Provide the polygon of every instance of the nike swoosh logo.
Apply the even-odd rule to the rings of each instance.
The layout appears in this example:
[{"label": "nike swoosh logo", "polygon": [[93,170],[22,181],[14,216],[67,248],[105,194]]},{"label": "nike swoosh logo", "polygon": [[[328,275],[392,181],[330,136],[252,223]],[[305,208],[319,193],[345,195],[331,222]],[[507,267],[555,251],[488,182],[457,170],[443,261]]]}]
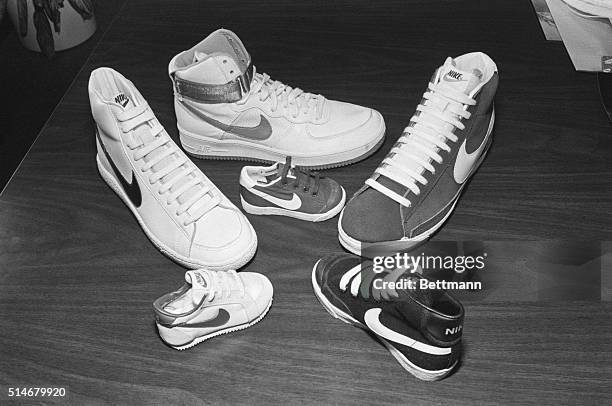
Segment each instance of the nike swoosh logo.
[{"label": "nike swoosh logo", "polygon": [[434,355],[446,355],[451,353],[451,348],[438,347],[418,341],[392,330],[385,326],[380,321],[380,314],[383,310],[379,308],[374,308],[367,311],[364,316],[364,321],[370,330],[382,338],[405,346],[413,348],[419,351]]},{"label": "nike swoosh logo", "polygon": [[246,139],[260,141],[268,139],[272,134],[272,129],[270,123],[264,116],[260,114],[260,121],[258,125],[254,127],[235,126],[226,124],[216,120],[204,114],[199,110],[187,103],[181,100],[181,105],[187,109],[192,114],[198,118],[219,129]]},{"label": "nike swoosh logo", "polygon": [[217,316],[213,319],[201,322],[193,323],[180,323],[172,327],[178,327],[199,328],[204,328],[219,327],[225,325],[229,321],[230,317],[229,312],[224,309],[219,309]]},{"label": "nike swoosh logo", "polygon": [[300,197],[296,194],[292,192],[292,198],[289,200],[278,198],[256,189],[250,187],[249,191],[254,194],[282,208],[289,210],[294,211],[300,208],[302,204]]},{"label": "nike swoosh logo", "polygon": [[122,188],[132,203],[136,207],[140,207],[142,202],[142,198],[141,191],[136,178],[132,170],[131,175],[131,181],[129,182],[125,179],[113,161],[100,137],[98,129],[96,129],[96,136],[102,148],[104,154],[106,158],[110,164],[112,169],[120,183]]},{"label": "nike swoosh logo", "polygon": [[453,171],[454,180],[459,184],[464,183],[469,176],[475,164],[482,154],[489,138],[492,132],[495,116],[494,110],[493,109],[491,116],[487,132],[480,145],[473,151],[469,153],[467,152],[466,147],[467,139],[463,142],[458,151]]}]

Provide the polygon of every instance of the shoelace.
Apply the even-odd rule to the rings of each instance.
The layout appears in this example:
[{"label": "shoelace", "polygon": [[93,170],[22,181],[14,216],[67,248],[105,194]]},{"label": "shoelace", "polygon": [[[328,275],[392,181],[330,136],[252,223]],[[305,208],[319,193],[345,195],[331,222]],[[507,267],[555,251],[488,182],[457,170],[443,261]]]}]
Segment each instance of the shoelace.
[{"label": "shoelace", "polygon": [[298,119],[300,115],[306,117],[313,113],[315,120],[320,120],[322,117],[325,98],[321,95],[315,95],[304,91],[298,88],[293,88],[279,81],[272,80],[266,73],[256,73],[254,68],[254,73],[249,96],[257,95],[262,102],[269,100],[271,104],[271,111],[274,112],[280,107],[294,119]]},{"label": "shoelace", "polygon": [[[446,142],[456,142],[458,138],[451,130],[444,128],[444,124],[450,124],[455,128],[462,130],[466,127],[460,119],[469,119],[471,115],[463,106],[470,105],[475,105],[476,101],[467,95],[442,83],[434,84],[430,83],[427,92],[423,95],[424,101],[416,107],[418,113],[412,117],[410,125],[406,128],[396,144],[371,177],[365,183],[404,206],[412,205],[409,200],[376,181],[376,175],[382,175],[406,187],[416,195],[420,194],[419,183],[425,186],[428,182],[424,175],[426,171],[436,174],[432,162],[442,163],[443,159],[437,151],[441,150],[450,152],[451,148]],[[405,164],[407,160],[412,163],[416,163],[416,169],[410,167]],[[417,155],[413,151],[422,152],[426,158]]]},{"label": "shoelace", "polygon": [[[187,226],[197,220],[220,203],[221,199],[200,175],[197,168],[181,154],[176,154],[177,151],[170,137],[165,133],[163,127],[156,121],[149,130],[154,137],[154,140],[137,145],[131,142],[126,143],[129,148],[136,151],[133,156],[135,161],[147,158],[146,162],[141,169],[143,173],[149,171],[157,164],[174,154],[176,159],[167,161],[168,163],[161,169],[153,170],[153,174],[149,178],[149,183],[154,184],[160,180],[162,185],[158,191],[160,195],[168,194],[166,202],[169,205],[185,193],[200,185],[201,187],[186,200],[178,205],[175,215],[180,216],[184,213],[188,213],[188,219],[183,221],[183,225]],[[144,103],[117,115],[122,131],[127,133],[144,124],[151,123],[155,117],[148,104]],[[204,204],[198,204],[208,193],[212,198]],[[169,179],[163,179],[178,168],[182,168]],[[171,187],[178,186],[175,190],[171,191]],[[159,153],[152,153],[159,150]],[[192,212],[187,211],[193,208]]]},{"label": "shoelace", "polygon": [[318,192],[320,184],[320,175],[318,172],[314,172],[296,167],[291,167],[291,157],[287,157],[281,173],[281,184],[286,185],[289,183],[287,178],[289,174],[289,170],[291,169],[294,177],[293,184],[293,188],[298,188],[302,184],[304,184],[303,189],[304,193],[310,190],[312,195],[316,196]]},{"label": "shoelace", "polygon": [[[359,293],[362,280],[362,271],[373,272],[371,269],[362,269],[362,265],[360,264],[351,269],[342,276],[339,283],[339,287],[341,291],[346,292],[348,288],[350,295],[356,298]],[[366,297],[363,299],[373,299],[376,301],[390,301],[399,298],[400,295],[393,289],[388,288],[381,290],[372,288],[371,297]],[[396,282],[409,271],[405,269],[398,268],[390,272],[386,271],[383,273],[374,275],[370,283],[372,286],[377,278],[387,282]]]},{"label": "shoelace", "polygon": [[237,274],[235,270],[223,271],[200,270],[199,272],[207,274],[210,282],[208,289],[208,293],[205,300],[208,302],[212,302],[215,298],[219,299],[228,298],[231,296],[232,291],[239,290],[240,297],[244,297],[246,291],[243,282]]}]

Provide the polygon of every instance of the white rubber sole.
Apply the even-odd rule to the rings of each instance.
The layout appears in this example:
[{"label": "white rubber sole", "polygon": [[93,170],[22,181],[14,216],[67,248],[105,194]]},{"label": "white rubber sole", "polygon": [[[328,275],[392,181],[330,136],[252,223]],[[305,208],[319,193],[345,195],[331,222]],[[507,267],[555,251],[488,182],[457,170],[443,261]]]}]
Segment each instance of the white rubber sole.
[{"label": "white rubber sole", "polygon": [[254,142],[236,139],[222,140],[201,135],[183,129],[177,125],[182,146],[187,153],[199,158],[210,159],[226,159],[249,160],[264,162],[283,162],[287,156],[292,156],[292,164],[303,167],[317,169],[332,168],[346,165],[363,160],[378,150],[384,141],[386,127],[382,116],[378,113],[379,124],[376,133],[376,137],[366,144],[353,149],[332,154],[314,156],[276,149]]},{"label": "white rubber sole", "polygon": [[343,187],[341,192],[343,193],[341,201],[334,207],[325,213],[319,213],[313,214],[307,213],[275,207],[263,207],[251,205],[241,195],[241,203],[243,208],[247,213],[255,215],[276,215],[289,217],[312,222],[319,222],[327,220],[337,215],[344,207],[346,199],[346,193]]},{"label": "white rubber sole", "polygon": [[[201,336],[196,338],[189,343],[184,345],[179,346],[175,346],[168,343],[164,340],[169,346],[177,350],[181,351],[192,347],[198,344],[211,338],[226,334],[232,332],[243,330],[247,328],[252,326],[260,321],[266,316],[268,312],[271,307],[273,299],[271,299],[268,305],[262,314],[252,321],[251,322],[235,326],[229,327],[225,329],[219,330],[213,333]],[[160,333],[160,337],[163,339]]]},{"label": "white rubber sole", "polygon": [[315,295],[321,304],[331,316],[344,322],[353,325],[370,332],[378,338],[403,368],[417,378],[426,381],[434,381],[439,380],[445,377],[457,366],[457,361],[449,368],[441,370],[426,370],[412,363],[398,350],[394,347],[386,340],[370,330],[367,326],[355,319],[351,316],[332,305],[330,301],[323,295],[321,290],[316,282],[316,269],[320,261],[319,259],[314,266],[311,275],[311,281]]},{"label": "white rubber sole", "polygon": [[96,159],[98,170],[102,178],[119,197],[130,210],[138,222],[145,234],[158,250],[176,262],[188,268],[193,269],[205,268],[210,270],[221,271],[240,268],[248,262],[254,256],[257,246],[257,235],[253,232],[254,238],[253,242],[243,254],[238,257],[230,259],[224,263],[207,263],[196,261],[190,258],[181,255],[170,248],[162,242],[151,232],[134,206],[124,192],[112,174],[106,170],[100,161],[99,157],[96,153]]},{"label": "white rubber sole", "polygon": [[[338,222],[338,238],[342,246],[350,252],[363,257],[363,247],[366,246],[370,250],[377,253],[377,255],[390,254],[413,249],[427,240],[436,232],[437,232],[448,219],[453,212],[467,184],[484,160],[491,146],[491,141],[470,172],[468,176],[455,196],[453,204],[451,208],[444,218],[429,229],[414,237],[409,238],[405,237],[399,240],[375,242],[363,242],[349,236],[342,228],[342,212]],[[489,132],[486,137],[490,137],[493,129],[495,118],[495,111],[493,111],[489,125]]]}]

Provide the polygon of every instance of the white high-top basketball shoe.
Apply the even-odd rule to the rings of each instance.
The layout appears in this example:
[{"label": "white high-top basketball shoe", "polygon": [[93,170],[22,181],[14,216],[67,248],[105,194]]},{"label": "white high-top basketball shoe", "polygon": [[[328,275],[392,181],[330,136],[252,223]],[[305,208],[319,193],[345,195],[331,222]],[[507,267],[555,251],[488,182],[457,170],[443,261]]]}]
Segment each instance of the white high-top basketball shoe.
[{"label": "white high-top basketball shoe", "polygon": [[178,262],[190,268],[205,268],[213,270],[238,269],[253,257],[257,244],[256,234],[247,219],[189,159],[173,141],[156,118],[144,98],[129,80],[110,68],[100,68],[92,71],[89,83],[89,94],[92,113],[96,123],[97,166],[102,177],[130,209],[151,241],[164,253]]},{"label": "white high-top basketball shoe", "polygon": [[384,140],[385,126],[382,116],[375,110],[351,104],[329,100],[320,95],[314,95],[273,80],[266,74],[257,72],[251,62],[251,58],[238,37],[231,31],[221,29],[214,32],[196,46],[175,56],[169,64],[169,72],[174,88],[176,117],[182,145],[187,152],[198,157],[271,161],[284,161],[286,156],[291,156],[295,165],[319,168],[340,166],[361,160],[375,152]]}]

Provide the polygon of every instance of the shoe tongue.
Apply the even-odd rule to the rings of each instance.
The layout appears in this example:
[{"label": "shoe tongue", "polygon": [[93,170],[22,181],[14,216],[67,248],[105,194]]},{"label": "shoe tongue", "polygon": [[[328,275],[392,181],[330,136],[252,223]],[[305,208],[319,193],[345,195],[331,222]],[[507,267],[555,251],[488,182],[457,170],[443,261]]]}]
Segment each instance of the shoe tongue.
[{"label": "shoe tongue", "polygon": [[[282,172],[286,165],[285,163],[279,163],[281,162],[277,163],[277,167],[267,174],[265,176],[268,183],[272,182],[280,178]],[[287,177],[290,178],[295,178],[295,174],[294,170],[295,169],[290,167],[287,173]]]},{"label": "shoe tongue", "polygon": [[128,110],[135,107],[136,105],[130,96],[122,92],[118,92],[111,100],[111,107],[114,113],[120,113]]},{"label": "shoe tongue", "polygon": [[198,305],[202,301],[203,297],[207,295],[210,290],[210,282],[211,284],[210,276],[205,272],[198,270],[188,271],[185,274],[185,279],[187,283],[191,284],[191,294],[194,305]]},{"label": "shoe tongue", "polygon": [[182,78],[200,83],[213,84],[225,84],[244,74],[249,66],[251,61],[250,56],[239,39],[233,32],[226,30],[218,30],[205,39],[203,42],[197,45],[192,58],[192,65],[186,69],[178,71],[177,75]]},{"label": "shoe tongue", "polygon": [[440,74],[438,76],[438,83],[441,83],[456,90],[469,95],[480,83],[483,75],[479,69],[473,69],[472,72],[465,71],[457,68],[453,59],[449,57],[441,68]]}]

